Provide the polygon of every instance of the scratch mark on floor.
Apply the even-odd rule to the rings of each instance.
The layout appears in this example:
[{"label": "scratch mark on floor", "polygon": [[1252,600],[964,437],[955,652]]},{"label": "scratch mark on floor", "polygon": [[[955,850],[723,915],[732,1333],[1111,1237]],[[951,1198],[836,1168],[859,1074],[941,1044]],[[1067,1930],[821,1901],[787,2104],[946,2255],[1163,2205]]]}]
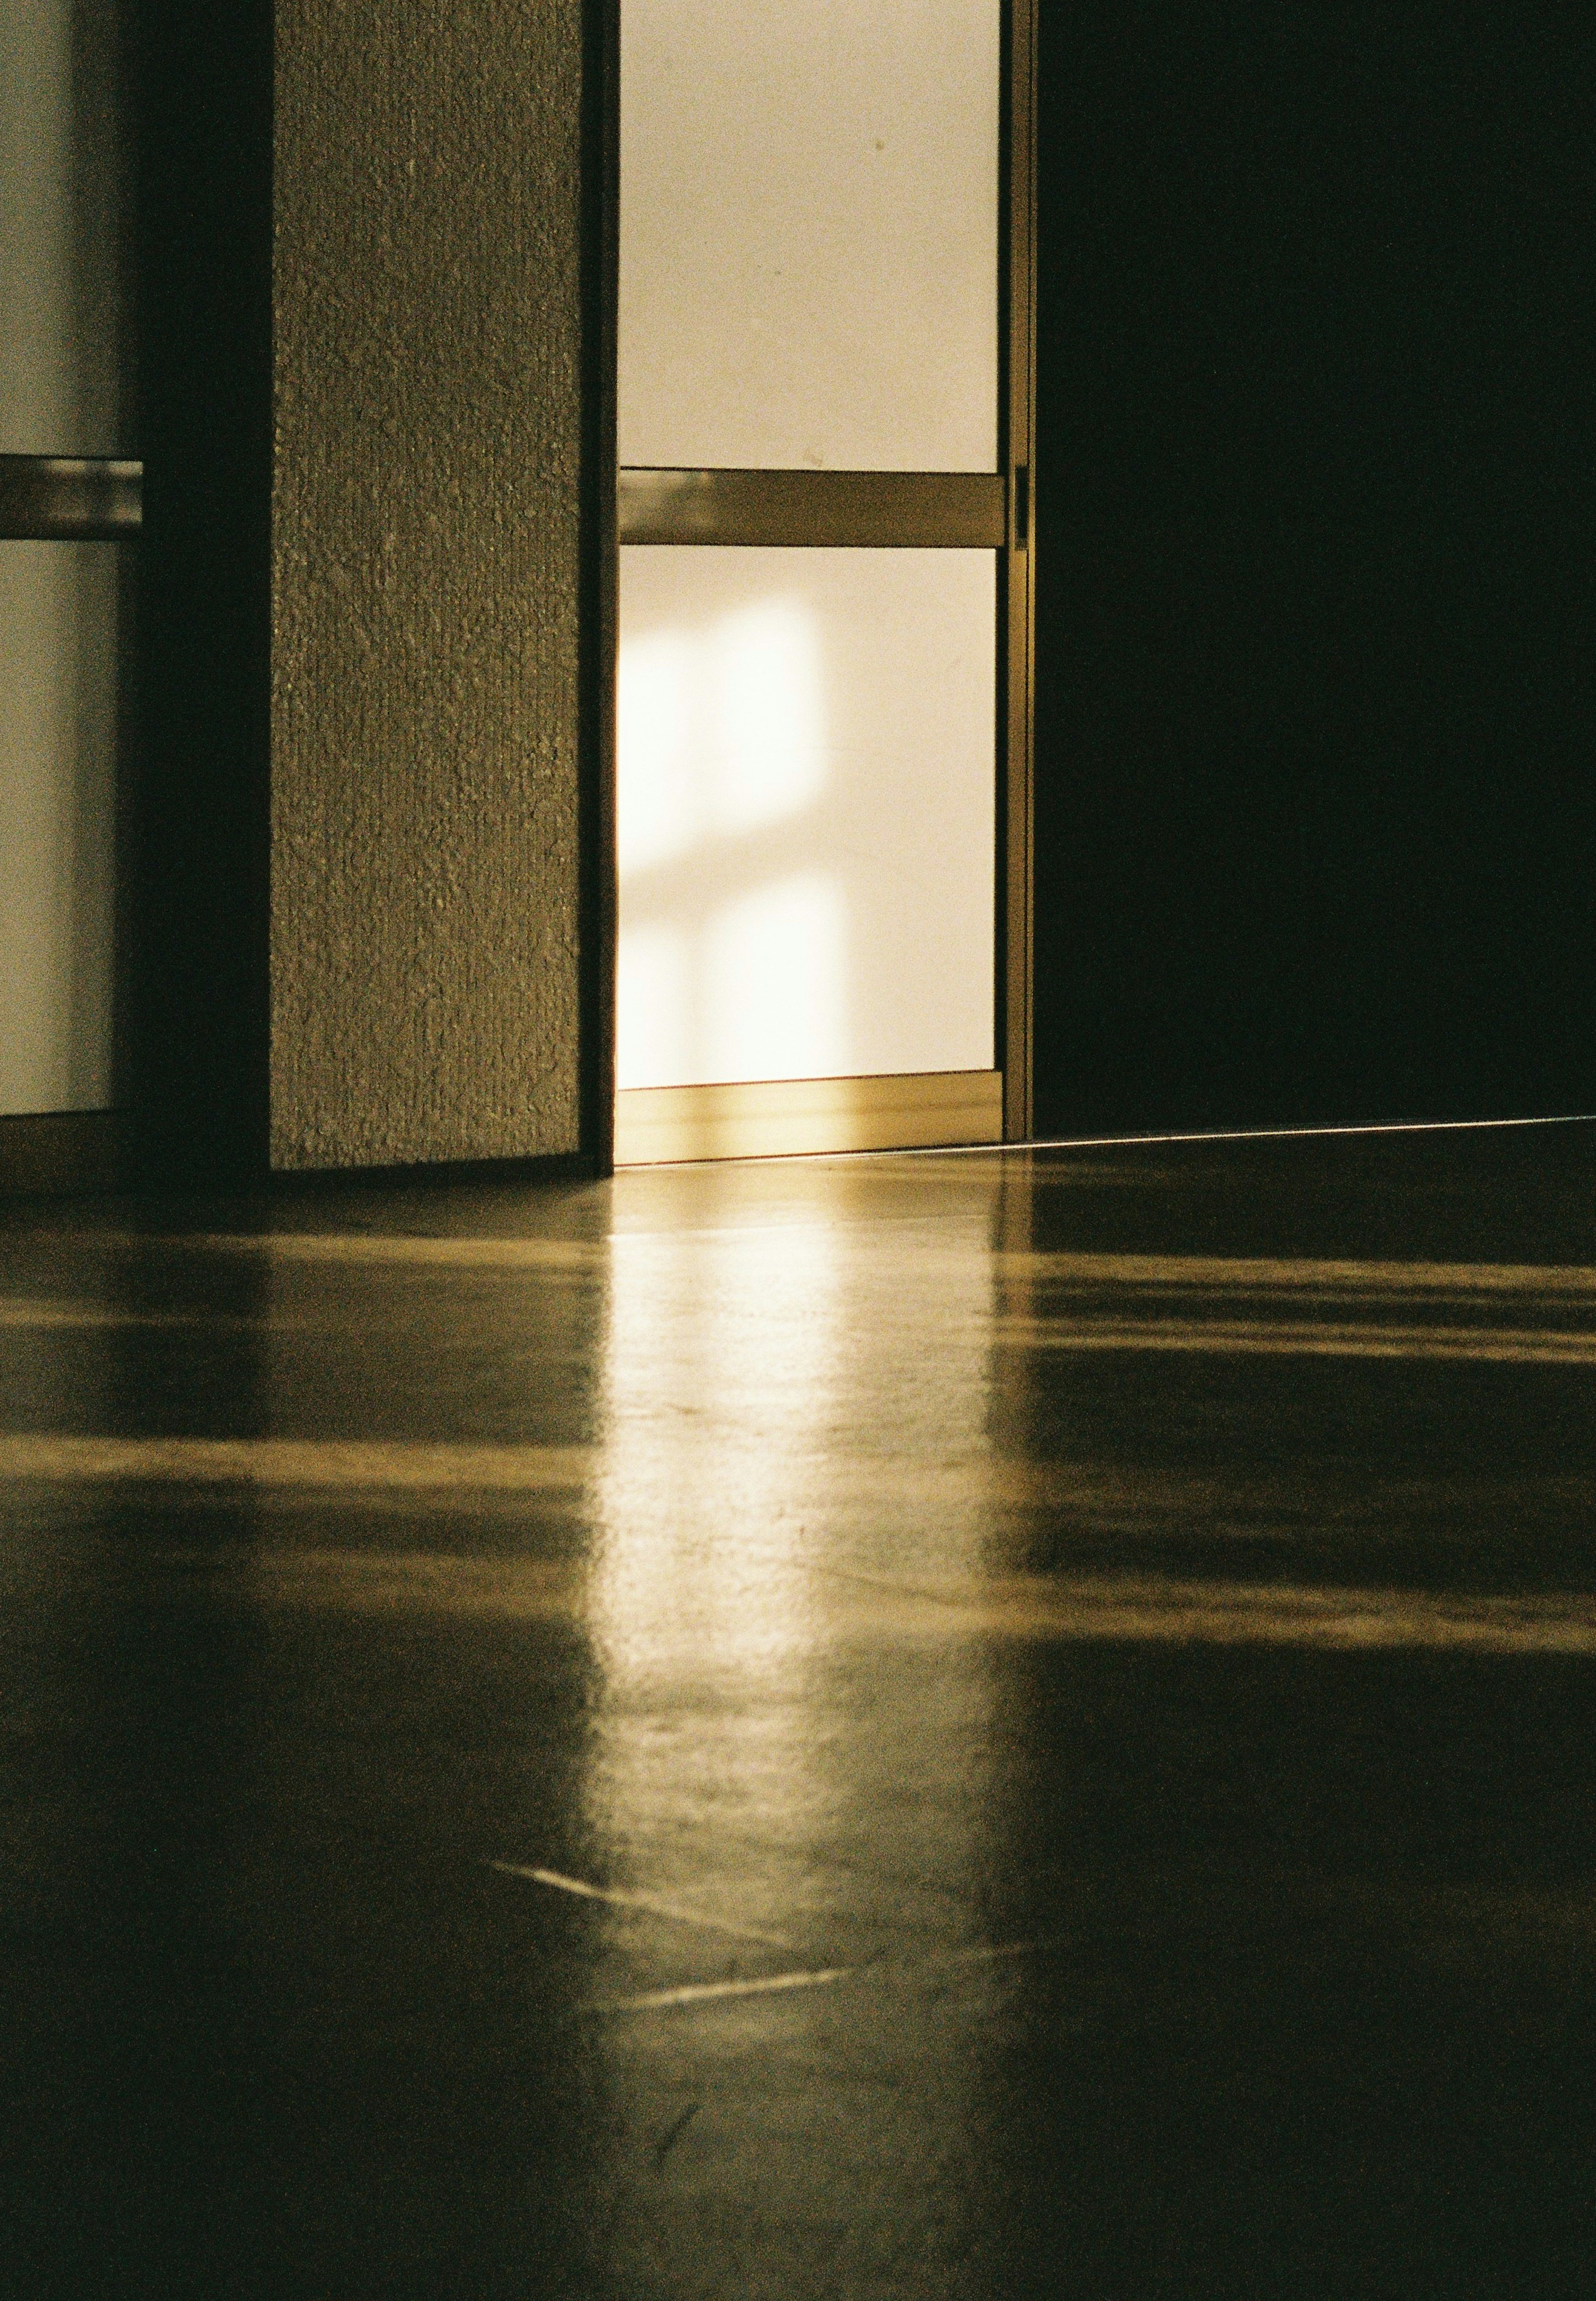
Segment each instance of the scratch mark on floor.
[{"label": "scratch mark on floor", "polygon": [[696,2099],[688,2104],[673,2121],[655,2146],[654,2155],[656,2167],[660,2166],[677,2140],[698,2113],[702,2104]]},{"label": "scratch mark on floor", "polygon": [[618,1998],[591,2001],[589,2011],[616,2012],[658,2011],[710,2002],[818,1987],[866,1976],[876,1979],[910,1981],[923,1973],[1038,1953],[1049,1947],[1051,1937],[1010,1944],[977,1944],[908,1961],[868,1960],[858,1964],[678,1986]]},{"label": "scratch mark on floor", "polygon": [[503,1874],[522,1878],[575,1895],[623,1906],[635,1907],[670,1920],[778,1948],[790,1948],[790,1942],[783,1937],[692,1910],[643,1891],[602,1887],[543,1868],[495,1861],[488,1866]]}]

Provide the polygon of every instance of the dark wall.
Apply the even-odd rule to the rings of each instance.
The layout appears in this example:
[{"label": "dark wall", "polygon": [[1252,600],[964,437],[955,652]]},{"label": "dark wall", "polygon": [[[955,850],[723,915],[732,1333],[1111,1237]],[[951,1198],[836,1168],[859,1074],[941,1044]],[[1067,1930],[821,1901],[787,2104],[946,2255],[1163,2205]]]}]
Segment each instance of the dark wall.
[{"label": "dark wall", "polygon": [[1039,1132],[1059,1133],[1529,1114],[1596,1109],[1596,555],[1592,555],[1592,391],[1575,344],[1594,221],[1585,185],[1591,43],[1570,11],[1556,31],[1525,9],[1400,0],[1333,7],[1301,0],[1157,0],[1157,4],[1045,6],[1041,48],[1036,1071]]},{"label": "dark wall", "polygon": [[129,937],[130,1084],[146,1173],[163,1179],[256,1171],[265,1162],[266,941],[271,423],[271,168],[272,33],[271,0],[143,0],[138,54],[140,401],[134,450],[145,459],[145,524],[139,549],[139,753],[130,830],[135,853]]}]

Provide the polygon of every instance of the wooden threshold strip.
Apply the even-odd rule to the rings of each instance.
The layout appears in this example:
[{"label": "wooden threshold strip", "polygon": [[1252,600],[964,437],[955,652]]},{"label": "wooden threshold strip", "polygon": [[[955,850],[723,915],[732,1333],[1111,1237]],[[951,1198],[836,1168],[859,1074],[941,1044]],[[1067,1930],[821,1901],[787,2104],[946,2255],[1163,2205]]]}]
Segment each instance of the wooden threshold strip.
[{"label": "wooden threshold strip", "polygon": [[615,1164],[622,1166],[699,1160],[950,1146],[999,1142],[1002,1134],[1002,1073],[993,1070],[708,1084],[623,1090],[615,1097]]},{"label": "wooden threshold strip", "polygon": [[1006,541],[1007,483],[999,473],[940,473],[661,469],[632,467],[620,471],[617,509],[621,543],[824,547],[1000,548]]}]

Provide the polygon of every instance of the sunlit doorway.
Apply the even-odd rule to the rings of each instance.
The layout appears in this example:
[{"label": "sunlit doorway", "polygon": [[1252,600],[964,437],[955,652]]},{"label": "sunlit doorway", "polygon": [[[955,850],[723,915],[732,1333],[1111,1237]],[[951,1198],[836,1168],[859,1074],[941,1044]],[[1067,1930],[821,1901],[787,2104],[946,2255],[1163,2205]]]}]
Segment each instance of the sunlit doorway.
[{"label": "sunlit doorway", "polygon": [[704,0],[622,0],[619,367],[617,1161],[988,1141],[1027,1132],[1029,653],[1029,12],[992,0],[888,0],[794,12],[769,0],[732,12]]}]

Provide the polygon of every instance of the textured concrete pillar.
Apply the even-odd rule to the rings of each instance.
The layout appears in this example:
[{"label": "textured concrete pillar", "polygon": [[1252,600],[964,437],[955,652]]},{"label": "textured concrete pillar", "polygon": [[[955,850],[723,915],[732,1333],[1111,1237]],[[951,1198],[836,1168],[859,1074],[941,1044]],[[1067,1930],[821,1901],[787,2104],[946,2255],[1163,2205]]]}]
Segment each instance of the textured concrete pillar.
[{"label": "textured concrete pillar", "polygon": [[274,1168],[338,1167],[565,1153],[579,1148],[579,879],[583,406],[583,24],[578,0],[277,0],[274,65],[270,764],[270,1157]]}]

